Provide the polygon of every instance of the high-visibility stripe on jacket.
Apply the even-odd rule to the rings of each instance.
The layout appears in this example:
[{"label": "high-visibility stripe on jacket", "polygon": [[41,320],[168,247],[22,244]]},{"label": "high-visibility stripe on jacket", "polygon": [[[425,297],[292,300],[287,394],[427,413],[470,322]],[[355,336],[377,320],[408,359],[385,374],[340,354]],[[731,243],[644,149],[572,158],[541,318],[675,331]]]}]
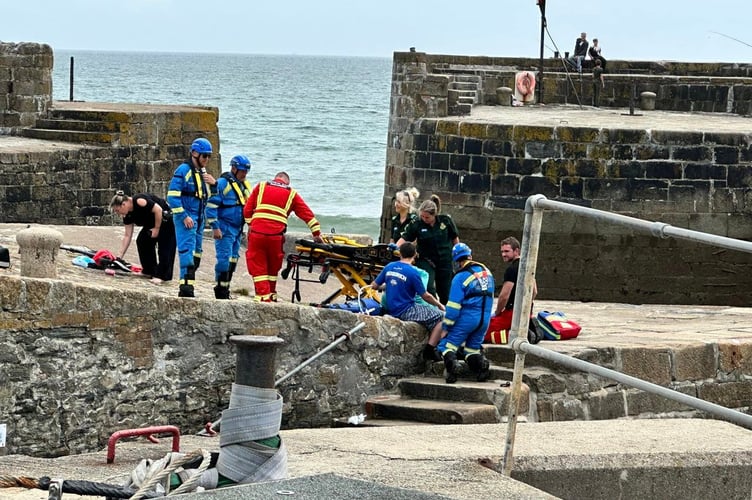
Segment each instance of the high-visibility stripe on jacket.
[{"label": "high-visibility stripe on jacket", "polygon": [[282,234],[286,231],[288,218],[291,212],[305,222],[314,236],[320,235],[320,225],[312,211],[298,193],[288,185],[276,179],[270,182],[264,181],[257,184],[248,199],[242,214],[249,223],[250,230],[263,234],[270,235]]},{"label": "high-visibility stripe on jacket", "polygon": [[456,273],[453,280],[443,322],[445,329],[451,332],[454,327],[458,327],[462,331],[473,331],[485,324],[482,328],[486,328],[489,320],[493,304],[493,293],[495,285],[494,277],[484,265],[473,261],[466,261],[463,268]]},{"label": "high-visibility stripe on jacket", "polygon": [[217,181],[216,192],[209,198],[206,209],[206,217],[207,223],[214,229],[220,228],[218,220],[235,227],[242,227],[243,223],[243,209],[251,192],[251,187],[247,180],[241,182],[230,172],[225,172]]},{"label": "high-visibility stripe on jacket", "polygon": [[200,172],[192,167],[189,161],[181,164],[175,171],[168,188],[167,195],[167,202],[175,219],[180,222],[189,215],[197,219],[199,218],[203,219],[203,213],[205,204],[210,190],[204,181]]}]

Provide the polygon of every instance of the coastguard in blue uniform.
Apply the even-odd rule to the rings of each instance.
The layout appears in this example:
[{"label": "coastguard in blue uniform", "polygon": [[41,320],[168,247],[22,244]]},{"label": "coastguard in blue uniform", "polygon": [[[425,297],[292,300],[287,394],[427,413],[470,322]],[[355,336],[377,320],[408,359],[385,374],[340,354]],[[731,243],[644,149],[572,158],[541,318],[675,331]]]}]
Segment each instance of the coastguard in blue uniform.
[{"label": "coastguard in blue uniform", "polygon": [[477,381],[486,381],[490,375],[489,364],[482,351],[482,344],[491,316],[495,283],[492,273],[483,264],[473,261],[471,249],[465,243],[456,243],[452,250],[452,259],[457,270],[452,280],[443,326],[446,333],[436,348],[442,355],[445,363],[447,383],[455,383],[460,369],[457,358],[457,351],[464,344],[465,361],[470,370],[477,374]]},{"label": "coastguard in blue uniform", "polygon": [[216,186],[216,179],[206,172],[206,166],[212,153],[212,145],[206,138],[197,138],[191,145],[190,158],[177,167],[168,188],[167,201],[172,212],[176,235],[180,269],[180,284],[179,297],[194,297],[194,290],[195,272],[200,264],[202,253],[202,240],[205,223],[205,209],[211,186]]},{"label": "coastguard in blue uniform", "polygon": [[214,289],[216,299],[230,299],[230,283],[238,261],[243,228],[245,221],[243,215],[243,209],[252,189],[246,178],[251,165],[250,161],[246,156],[238,155],[231,159],[230,164],[231,170],[222,174],[217,182],[216,191],[208,201],[206,211],[206,220],[212,229],[215,242],[216,255],[215,276],[217,283]]}]

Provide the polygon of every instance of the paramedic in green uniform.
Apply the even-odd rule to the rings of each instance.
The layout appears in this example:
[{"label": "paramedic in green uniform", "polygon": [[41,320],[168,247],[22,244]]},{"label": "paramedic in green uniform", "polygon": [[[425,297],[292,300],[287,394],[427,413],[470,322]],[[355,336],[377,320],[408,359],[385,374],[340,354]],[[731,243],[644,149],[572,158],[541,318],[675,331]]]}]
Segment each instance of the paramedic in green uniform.
[{"label": "paramedic in green uniform", "polygon": [[407,226],[397,244],[397,247],[406,241],[415,242],[417,247],[418,255],[415,265],[429,273],[429,277],[427,289],[430,294],[437,295],[440,302],[445,305],[448,300],[453,275],[452,260],[452,247],[459,242],[459,234],[455,224],[449,215],[440,214],[440,200],[438,196],[432,195],[430,200],[424,201],[419,208],[419,218]]}]

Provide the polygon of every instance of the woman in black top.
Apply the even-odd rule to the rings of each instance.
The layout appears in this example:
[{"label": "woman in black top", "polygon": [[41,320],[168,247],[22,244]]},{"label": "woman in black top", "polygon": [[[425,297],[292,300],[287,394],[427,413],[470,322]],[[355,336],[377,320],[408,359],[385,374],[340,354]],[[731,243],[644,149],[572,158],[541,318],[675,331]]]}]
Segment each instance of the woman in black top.
[{"label": "woman in black top", "polygon": [[112,211],[123,217],[123,222],[125,226],[125,233],[120,251],[116,257],[123,258],[131,243],[134,225],[143,226],[136,240],[139,258],[144,274],[152,277],[151,283],[158,284],[172,279],[176,248],[176,238],[173,223],[169,213],[169,207],[166,201],[152,194],[144,193],[135,195],[131,197],[124,195],[123,191],[118,191],[112,199],[110,206]]},{"label": "woman in black top", "polygon": [[414,186],[408,189],[400,191],[394,196],[394,209],[398,213],[391,218],[391,235],[389,243],[395,243],[401,238],[401,234],[408,225],[417,218],[415,204],[420,192]]},{"label": "woman in black top", "polygon": [[432,295],[437,295],[440,302],[446,305],[448,300],[453,276],[452,259],[452,246],[459,242],[459,233],[453,219],[447,214],[440,214],[441,201],[438,196],[432,195],[430,200],[424,201],[419,208],[419,218],[407,226],[397,244],[398,246],[406,241],[415,242],[417,247],[418,255],[415,265],[429,273],[429,279],[427,289]]}]

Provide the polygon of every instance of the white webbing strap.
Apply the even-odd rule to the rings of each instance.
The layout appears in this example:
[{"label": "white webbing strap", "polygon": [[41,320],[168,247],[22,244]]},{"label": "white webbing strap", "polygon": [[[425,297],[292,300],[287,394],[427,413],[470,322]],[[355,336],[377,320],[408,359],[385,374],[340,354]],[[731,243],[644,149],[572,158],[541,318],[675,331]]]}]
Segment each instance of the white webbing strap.
[{"label": "white webbing strap", "polygon": [[266,389],[243,385],[232,384],[229,409],[222,412],[222,430],[220,434],[220,451],[217,467],[218,473],[238,483],[249,483],[287,478],[287,453],[283,442],[279,448],[271,448],[253,441],[276,437],[279,432],[281,424],[281,416],[283,401],[281,395],[274,389]]}]

